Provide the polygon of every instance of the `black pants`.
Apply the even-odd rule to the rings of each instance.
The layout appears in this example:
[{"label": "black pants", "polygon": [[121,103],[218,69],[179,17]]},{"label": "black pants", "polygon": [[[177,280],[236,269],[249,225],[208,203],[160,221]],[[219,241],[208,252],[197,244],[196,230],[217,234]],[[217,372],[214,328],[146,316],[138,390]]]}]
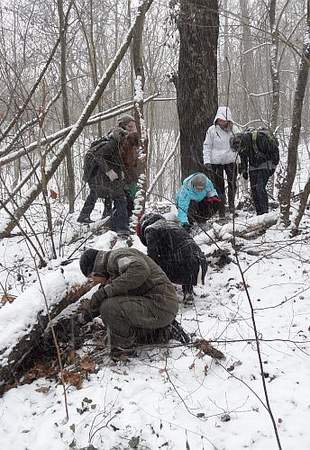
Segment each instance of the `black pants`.
[{"label": "black pants", "polygon": [[193,224],[194,222],[201,223],[205,222],[206,220],[211,218],[219,209],[221,207],[221,203],[215,203],[213,204],[204,202],[205,199],[201,200],[203,201],[197,202],[193,200],[190,203],[188,211],[188,215],[189,223]]},{"label": "black pants", "polygon": [[228,199],[229,209],[232,213],[234,209],[234,202],[236,190],[237,166],[235,163],[220,165],[222,164],[211,164],[211,170],[207,172],[210,179],[211,179],[218,194],[222,201],[219,210],[220,215],[225,213],[225,207],[226,199],[225,191],[224,170],[227,178],[228,190]]},{"label": "black pants", "polygon": [[[95,189],[91,188],[90,187],[90,191],[86,199],[82,209],[80,213],[80,217],[85,218],[90,218],[90,215],[93,210],[98,199],[98,197]],[[104,197],[104,202],[105,206],[104,207],[105,211],[107,214],[105,215],[110,215],[108,210],[111,210],[112,206],[112,202],[110,198],[111,197]]]},{"label": "black pants", "polygon": [[250,180],[250,184],[252,197],[256,211],[257,215],[260,215],[268,212],[268,195],[266,190],[266,186],[269,179],[273,172],[268,169],[261,169],[257,170],[249,170]]},{"label": "black pants", "polygon": [[[111,219],[112,223],[111,229],[116,232],[121,231],[128,230],[128,219],[127,200],[124,192],[125,195],[114,198],[113,201],[112,215]],[[91,213],[93,210],[98,199],[98,196],[95,188],[90,186],[90,191],[86,199],[83,207],[80,213],[79,217],[84,219],[85,218],[89,218]]]}]

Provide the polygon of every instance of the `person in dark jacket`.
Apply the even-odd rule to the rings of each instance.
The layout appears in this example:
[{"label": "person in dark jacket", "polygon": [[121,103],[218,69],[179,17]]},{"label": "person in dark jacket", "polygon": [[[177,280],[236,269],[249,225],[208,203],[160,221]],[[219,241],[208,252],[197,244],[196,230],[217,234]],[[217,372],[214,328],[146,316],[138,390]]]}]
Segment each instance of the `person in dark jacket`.
[{"label": "person in dark jacket", "polygon": [[231,140],[231,146],[235,151],[239,153],[241,159],[240,172],[246,181],[250,176],[250,184],[252,197],[257,215],[260,215],[268,212],[268,196],[266,188],[269,179],[274,173],[279,161],[279,156],[278,141],[268,129],[249,129],[242,133],[236,134]]},{"label": "person in dark jacket", "polygon": [[161,267],[168,277],[173,283],[182,285],[184,295],[183,299],[184,303],[190,303],[194,300],[193,293],[193,286],[197,285],[199,271],[201,271],[201,281],[204,285],[204,280],[207,269],[207,261],[203,252],[186,230],[176,223],[172,221],[167,221],[162,215],[154,213],[148,213],[143,216],[138,227],[137,233],[141,241],[147,248],[147,254]]},{"label": "person in dark jacket", "polygon": [[112,230],[121,233],[128,233],[128,220],[127,199],[125,191],[127,184],[126,176],[127,170],[122,157],[123,149],[128,147],[128,142],[130,139],[130,146],[134,147],[135,151],[138,146],[138,135],[130,134],[122,128],[116,128],[105,137],[94,143],[85,156],[84,171],[84,180],[89,184],[90,192],[86,200],[77,220],[81,223],[91,223],[90,215],[98,198],[105,198],[109,196],[113,202],[113,207],[111,220],[112,224]]},{"label": "person in dark jacket", "polygon": [[85,276],[100,284],[99,288],[92,296],[91,300],[93,308],[99,307],[102,319],[108,330],[111,348],[111,356],[116,357],[129,352],[136,345],[141,334],[146,335],[155,331],[164,329],[174,322],[178,309],[177,295],[174,287],[160,267],[150,258],[136,249],[122,248],[108,251],[100,251],[93,249],[85,250],[80,259],[80,269]]}]

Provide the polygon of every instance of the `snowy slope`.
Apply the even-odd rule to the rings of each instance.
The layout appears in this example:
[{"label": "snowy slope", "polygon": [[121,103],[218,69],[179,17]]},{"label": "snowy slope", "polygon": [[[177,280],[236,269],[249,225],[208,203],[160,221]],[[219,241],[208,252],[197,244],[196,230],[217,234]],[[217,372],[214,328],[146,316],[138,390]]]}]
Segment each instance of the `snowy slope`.
[{"label": "snowy slope", "polygon": [[[249,304],[237,265],[233,262],[220,269],[215,265],[209,268],[206,287],[197,286],[195,307],[184,307],[181,303],[178,318],[186,329],[213,341],[226,354],[226,360],[220,364],[208,357],[198,358],[196,349],[181,347],[141,351],[138,358],[127,364],[111,365],[106,357],[98,367],[98,372],[89,376],[80,389],[68,385],[69,422],[65,422],[65,411],[62,387],[54,381],[44,379],[10,390],[0,400],[0,448],[11,450],[53,450],[90,448],[90,444],[102,450],[141,449],[201,449],[238,450],[244,448],[262,450],[278,448],[270,418],[262,402],[265,403]],[[239,256],[255,311],[256,322],[259,334],[266,383],[271,407],[277,426],[283,449],[310,449],[309,421],[310,417],[309,278],[309,239],[306,234],[292,240],[275,227],[257,239],[245,242]],[[15,308],[14,303],[0,308],[0,336],[6,340],[11,327],[6,327],[4,318],[9,308]],[[96,248],[105,248],[106,243],[104,235],[93,240],[91,245]],[[73,263],[67,276],[74,279],[79,276],[77,264]],[[8,245],[13,249],[13,239],[3,242],[2,249],[9,255]],[[144,251],[143,246],[135,239],[134,246]],[[17,315],[24,314],[20,309],[16,310]],[[202,244],[202,250],[207,250],[206,244]],[[25,305],[31,299],[23,298]],[[196,239],[204,242],[200,234]],[[246,220],[244,215],[238,221]]]}]

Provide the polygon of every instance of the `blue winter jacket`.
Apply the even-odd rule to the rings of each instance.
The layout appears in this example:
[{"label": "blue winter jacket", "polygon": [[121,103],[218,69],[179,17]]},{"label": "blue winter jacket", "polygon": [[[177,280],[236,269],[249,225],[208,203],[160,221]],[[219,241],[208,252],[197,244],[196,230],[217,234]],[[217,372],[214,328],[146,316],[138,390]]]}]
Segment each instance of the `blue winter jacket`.
[{"label": "blue winter jacket", "polygon": [[200,192],[196,191],[192,185],[192,178],[198,173],[194,173],[188,177],[184,180],[180,189],[176,196],[176,200],[178,211],[178,218],[181,224],[189,223],[187,214],[189,206],[191,200],[198,202],[202,201],[205,197],[217,197],[218,195],[216,190],[213,184],[209,178],[202,173],[206,180],[206,185],[204,190]]}]

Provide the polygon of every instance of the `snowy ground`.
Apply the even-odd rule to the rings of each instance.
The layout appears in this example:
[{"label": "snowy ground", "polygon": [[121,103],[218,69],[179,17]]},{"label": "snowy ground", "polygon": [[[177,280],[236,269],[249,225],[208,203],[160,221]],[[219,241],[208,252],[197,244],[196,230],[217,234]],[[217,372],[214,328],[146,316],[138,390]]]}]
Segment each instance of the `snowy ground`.
[{"label": "snowy ground", "polygon": [[[206,286],[197,286],[195,307],[184,307],[181,303],[178,318],[185,329],[214,341],[214,345],[225,353],[227,359],[219,364],[209,357],[199,358],[195,349],[182,347],[144,351],[129,363],[113,365],[104,362],[98,366],[98,372],[89,376],[80,389],[71,386],[67,387],[69,419],[66,423],[62,385],[44,378],[8,391],[0,400],[0,448],[8,450],[52,450],[94,448],[105,450],[139,449],[234,450],[245,448],[256,450],[278,449],[270,416],[264,406],[265,402],[249,304],[237,265],[233,262],[220,269],[214,264],[209,268]],[[310,241],[305,222],[303,234],[291,240],[286,233],[273,227],[264,235],[244,243],[239,256],[255,311],[255,318],[259,334],[266,384],[270,403],[283,449],[305,450],[310,448],[310,350],[309,271]],[[1,269],[0,282],[13,294],[22,294],[25,305],[25,318],[21,317],[22,309],[17,307],[19,299],[0,308],[0,341],[18,333],[18,327],[26,323],[29,309],[35,312],[37,298],[28,288],[37,277],[33,270],[33,264],[23,238],[2,239],[0,250]],[[63,257],[67,257],[82,241],[72,239],[83,231],[83,236],[87,237],[88,229],[77,226],[72,218],[71,226],[65,229],[62,240],[67,242],[63,249]],[[86,245],[104,249],[107,244],[107,236],[91,237]],[[43,281],[55,276],[51,269],[57,270],[60,258],[41,271]],[[80,279],[77,261],[63,268],[69,277]],[[134,246],[145,251],[144,247],[135,239]],[[243,222],[248,218],[243,213],[236,221]],[[84,245],[73,256],[78,257]],[[208,250],[206,245],[202,245],[202,250]]]}]

